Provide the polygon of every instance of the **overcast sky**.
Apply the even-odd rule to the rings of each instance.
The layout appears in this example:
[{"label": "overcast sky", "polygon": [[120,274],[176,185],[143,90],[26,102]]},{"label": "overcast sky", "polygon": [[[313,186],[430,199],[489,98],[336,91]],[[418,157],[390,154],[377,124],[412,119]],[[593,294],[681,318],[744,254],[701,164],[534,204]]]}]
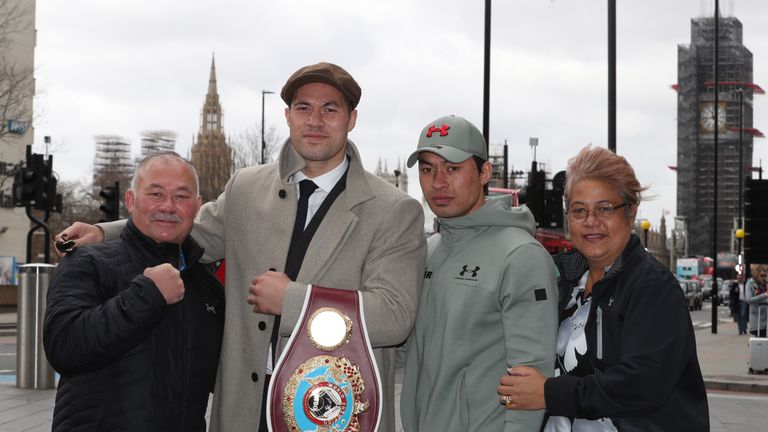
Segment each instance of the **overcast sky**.
[{"label": "overcast sky", "polygon": [[[421,127],[446,113],[464,116],[482,129],[484,0],[453,0],[280,0],[143,0],[121,1],[85,0],[37,0],[36,143],[41,150],[43,136],[50,135],[55,145],[54,166],[64,180],[90,178],[96,134],[116,134],[131,139],[137,154],[142,129],[170,129],[178,133],[177,151],[186,155],[197,132],[214,51],[226,133],[232,137],[261,121],[261,90],[279,91],[288,76],[301,66],[322,61],[337,63],[349,71],[363,87],[357,125],[349,137],[360,147],[365,167],[373,171],[379,158],[388,160],[390,171],[414,149]],[[502,0],[493,3],[490,121],[491,146],[508,141],[513,169],[529,169],[532,156],[528,137],[539,137],[537,156],[554,173],[565,168],[566,160],[587,144],[607,146],[607,13],[605,0]],[[666,166],[676,164],[676,94],[669,86],[677,81],[677,45],[690,43],[690,19],[712,13],[714,0],[617,1],[618,153],[626,156],[656,199],[642,203],[639,212],[656,227],[663,211],[676,215],[676,174]],[[768,2],[764,0],[721,0],[722,15],[739,17],[744,27],[744,43],[754,56],[754,81],[768,89]],[[287,138],[283,102],[277,94],[266,96],[265,123]],[[768,95],[756,98],[754,126],[768,133]],[[754,162],[768,164],[768,142],[756,139]],[[411,194],[421,199],[415,169],[409,170]]]}]

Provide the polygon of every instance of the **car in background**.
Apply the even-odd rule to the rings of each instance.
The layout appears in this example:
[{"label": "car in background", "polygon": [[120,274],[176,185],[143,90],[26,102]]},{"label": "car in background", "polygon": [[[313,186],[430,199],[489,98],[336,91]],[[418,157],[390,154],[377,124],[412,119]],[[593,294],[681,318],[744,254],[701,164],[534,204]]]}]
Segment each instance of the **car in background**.
[{"label": "car in background", "polygon": [[720,300],[720,304],[725,306],[729,306],[730,296],[730,289],[733,283],[738,282],[734,279],[727,279],[721,283],[718,291],[718,295]]},{"label": "car in background", "polygon": [[701,310],[703,303],[702,288],[700,284],[697,280],[679,280],[680,287],[686,299],[687,305],[689,310]]},{"label": "car in background", "polygon": [[[702,299],[707,300],[711,297],[712,291],[712,275],[703,275],[699,280],[701,284],[702,294]],[[718,295],[721,287],[723,283],[723,279],[719,277],[717,279],[717,291]]]}]

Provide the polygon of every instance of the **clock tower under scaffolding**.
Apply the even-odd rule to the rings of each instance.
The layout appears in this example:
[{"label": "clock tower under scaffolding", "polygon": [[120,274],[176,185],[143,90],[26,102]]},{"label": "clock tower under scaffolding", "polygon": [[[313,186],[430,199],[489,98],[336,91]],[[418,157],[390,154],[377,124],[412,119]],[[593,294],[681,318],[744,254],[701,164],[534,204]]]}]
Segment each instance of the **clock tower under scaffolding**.
[{"label": "clock tower under scaffolding", "polygon": [[[753,125],[753,96],[765,92],[753,82],[752,54],[743,44],[743,25],[736,17],[719,17],[718,119],[714,119],[714,54],[715,28],[713,16],[691,19],[691,44],[678,46],[678,83],[672,86],[677,92],[677,166],[672,168],[677,170],[677,215],[684,220],[688,233],[689,255],[711,256],[714,198],[714,130],[718,130],[718,211],[717,242],[719,251],[731,251],[732,237],[740,203],[739,179],[751,174],[753,151],[753,138],[763,136]],[[740,131],[743,154],[740,167]]]}]

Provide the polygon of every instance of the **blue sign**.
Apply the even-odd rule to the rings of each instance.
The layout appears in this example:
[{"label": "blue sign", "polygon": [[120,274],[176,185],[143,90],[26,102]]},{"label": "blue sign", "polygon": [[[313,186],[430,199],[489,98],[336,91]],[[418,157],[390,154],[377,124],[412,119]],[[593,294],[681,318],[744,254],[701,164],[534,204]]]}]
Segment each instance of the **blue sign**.
[{"label": "blue sign", "polygon": [[17,276],[18,268],[17,270],[16,260],[15,256],[0,256],[0,285],[16,285]]},{"label": "blue sign", "polygon": [[23,135],[27,129],[27,122],[19,120],[13,119],[8,119],[8,130],[10,133],[19,134]]}]

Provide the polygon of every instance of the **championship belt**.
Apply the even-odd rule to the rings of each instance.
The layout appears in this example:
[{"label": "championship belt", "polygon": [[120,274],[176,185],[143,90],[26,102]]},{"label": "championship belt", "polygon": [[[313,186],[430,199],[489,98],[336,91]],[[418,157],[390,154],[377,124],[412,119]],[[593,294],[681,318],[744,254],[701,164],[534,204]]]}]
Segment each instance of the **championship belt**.
[{"label": "championship belt", "polygon": [[379,374],[368,337],[363,307],[362,292],[327,288],[315,285],[309,285],[300,316],[287,344],[279,359],[269,385],[267,407],[269,430],[274,432],[295,431],[342,432],[372,432],[378,429],[381,412],[382,391]]}]

